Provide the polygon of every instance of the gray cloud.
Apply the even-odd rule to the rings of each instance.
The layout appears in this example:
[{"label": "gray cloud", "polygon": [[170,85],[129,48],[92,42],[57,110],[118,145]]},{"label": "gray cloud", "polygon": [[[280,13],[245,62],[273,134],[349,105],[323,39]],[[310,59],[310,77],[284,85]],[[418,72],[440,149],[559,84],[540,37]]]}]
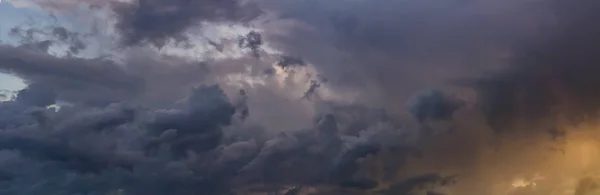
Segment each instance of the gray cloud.
[{"label": "gray cloud", "polygon": [[[29,168],[7,169],[8,188],[0,189],[4,193],[27,194],[43,191],[48,194],[71,193],[82,193],[101,194],[121,189],[127,194],[192,194],[208,192],[215,194],[229,193],[231,188],[238,189],[249,186],[265,183],[283,188],[288,185],[327,185],[344,187],[362,185],[366,182],[371,182],[371,188],[376,186],[375,177],[364,181],[354,179],[354,172],[360,168],[355,161],[369,154],[376,154],[378,150],[365,149],[373,147],[382,149],[397,145],[390,136],[401,130],[388,126],[384,129],[373,127],[356,136],[344,134],[338,131],[335,115],[326,114],[310,129],[296,131],[265,139],[256,134],[244,139],[231,139],[239,134],[226,134],[224,127],[236,128],[232,122],[236,108],[217,86],[202,86],[194,89],[183,106],[166,110],[159,110],[135,107],[124,104],[111,104],[105,107],[68,106],[55,111],[37,107],[46,105],[35,101],[20,101],[30,95],[43,93],[46,89],[33,85],[21,92],[15,101],[3,102],[0,114],[12,117],[7,121],[0,121],[1,136],[0,147],[8,159],[28,164]],[[37,186],[26,192],[16,190],[26,182]],[[28,109],[43,109],[35,115],[26,114]],[[54,172],[42,172],[43,167],[53,167]],[[45,179],[51,179],[56,182],[46,183]],[[45,117],[43,121],[35,119],[41,116]]]},{"label": "gray cloud", "polygon": [[277,63],[277,65],[285,69],[290,67],[299,66],[304,66],[307,64],[301,59],[296,57],[288,56],[282,56],[280,60]]},{"label": "gray cloud", "polygon": [[[543,140],[548,137],[546,130],[557,125],[566,128],[585,122],[597,125],[598,112],[596,86],[596,62],[598,28],[592,23],[600,17],[592,11],[600,6],[595,1],[444,1],[347,1],[278,1],[267,4],[280,14],[280,21],[264,25],[268,28],[263,35],[266,43],[289,55],[302,57],[305,62],[312,64],[329,80],[329,84],[342,90],[357,91],[364,97],[363,101],[388,108],[393,119],[402,118],[406,110],[398,109],[417,92],[432,87],[451,91],[462,87],[460,97],[471,96],[471,89],[478,96],[471,99],[481,106],[487,124],[481,124],[479,110],[450,112],[456,109],[427,109],[428,106],[442,108],[445,100],[426,103],[429,98],[419,99],[421,103],[413,104],[413,115],[420,119],[445,118],[456,116],[452,122],[463,121],[459,135],[445,135],[441,139],[434,138],[426,142],[440,147],[423,152],[426,157],[439,158],[440,165],[482,179],[478,174],[504,175],[513,173],[494,171],[481,171],[495,167],[481,162],[471,164],[467,161],[487,159],[488,153],[474,150],[489,148],[488,142],[502,142],[503,147],[519,150],[521,142],[550,144]],[[490,192],[471,186],[462,186],[462,193],[473,194]],[[521,159],[508,152],[504,154],[488,154],[508,159]],[[504,133],[500,136],[488,135],[489,127]],[[453,167],[452,159],[471,159]],[[469,80],[468,85],[457,85],[454,80]],[[443,155],[441,151],[455,151],[451,157]],[[535,157],[540,153],[527,152]],[[520,169],[515,174],[528,171]]]},{"label": "gray cloud", "polygon": [[251,31],[246,35],[242,37],[238,40],[238,46],[241,48],[247,48],[251,50],[252,54],[255,58],[259,58],[260,56],[260,47],[263,43],[262,36],[261,34],[255,31]]},{"label": "gray cloud", "polygon": [[[122,104],[113,104],[104,108],[66,107],[57,112],[48,112],[48,124],[44,125],[32,121],[16,126],[7,126],[2,124],[2,138],[0,146],[3,150],[11,150],[18,151],[22,158],[34,160],[45,163],[49,166],[55,166],[61,170],[72,170],[57,174],[70,174],[77,177],[84,177],[83,174],[89,172],[96,173],[87,181],[83,179],[77,182],[109,181],[105,174],[116,174],[121,176],[118,184],[112,188],[107,186],[95,188],[78,188],[89,193],[105,193],[109,190],[116,190],[121,186],[134,194],[150,193],[161,194],[167,191],[166,186],[157,186],[157,192],[151,192],[135,186],[147,182],[157,182],[156,184],[169,180],[177,181],[177,172],[169,170],[172,163],[176,163],[175,158],[168,158],[166,162],[160,162],[158,156],[150,155],[144,155],[144,144],[148,138],[152,137],[152,130],[165,123],[158,114],[156,119],[149,117],[155,113],[129,107]],[[194,114],[198,120],[195,126],[189,121],[170,121],[172,125],[178,127],[181,133],[171,145],[178,147],[178,152],[190,149],[196,149],[194,145],[181,147],[179,142],[203,135],[212,135],[213,128],[218,128],[219,117],[231,117],[232,114],[226,115],[204,115],[218,110],[211,110],[211,104],[200,104],[196,101],[219,101],[220,91],[210,87],[206,87],[196,90],[206,98],[202,99],[196,95],[189,99],[190,110],[181,110],[182,113]],[[165,169],[168,179],[159,181],[154,179],[145,182],[135,171],[154,164]],[[206,137],[211,141],[215,139],[216,144],[202,151],[194,150],[202,154],[217,147],[220,138]],[[3,102],[2,106],[9,106],[20,102]],[[28,116],[24,115],[20,118],[11,118],[15,120],[25,120]],[[47,193],[53,194],[61,192],[48,189]],[[46,184],[47,187],[59,187],[54,184]],[[31,108],[36,105],[22,105],[26,108]],[[74,186],[64,190],[78,190]],[[191,182],[201,185],[204,181]],[[25,172],[21,172],[23,177],[29,176]],[[29,194],[26,192],[19,192],[15,194]],[[10,110],[3,109],[2,114]],[[183,183],[179,183],[175,185],[189,185]],[[27,109],[21,109],[22,113]],[[181,189],[187,191],[191,189]]]},{"label": "gray cloud", "polygon": [[[5,45],[0,46],[0,69],[5,72],[11,73],[19,76],[30,82],[39,83],[43,83],[53,88],[61,99],[76,102],[80,100],[83,101],[98,103],[104,103],[121,99],[137,92],[142,84],[139,78],[131,75],[116,64],[100,59],[64,58],[60,58],[50,55],[45,52],[41,52],[33,51],[25,47],[16,47]],[[81,97],[84,93],[73,92],[80,90],[88,90],[87,97]],[[94,92],[93,96],[90,91]]]},{"label": "gray cloud", "polygon": [[[490,135],[476,110],[458,110],[465,102],[446,93],[453,90],[457,83],[448,83],[459,78],[461,86],[475,90],[489,126],[498,129],[521,123],[529,124],[554,118],[558,112],[579,119],[597,112],[594,67],[597,28],[592,23],[597,16],[590,12],[599,5],[591,1],[569,2],[463,1],[359,1],[349,0],[327,1],[257,1],[263,8],[279,16],[270,23],[266,23],[259,40],[254,34],[245,38],[242,47],[252,49],[257,59],[252,56],[201,63],[134,47],[121,49],[124,60],[120,62],[71,56],[58,57],[47,54],[54,44],[71,38],[68,30],[56,26],[50,31],[17,31],[22,38],[31,40],[20,46],[0,45],[0,70],[20,76],[31,85],[11,101],[0,103],[0,192],[8,194],[102,194],[113,193],[136,194],[250,194],[257,191],[286,194],[299,194],[312,190],[316,194],[410,194],[420,188],[427,194],[438,194],[436,184],[452,183],[454,173],[462,176],[454,193],[483,194],[506,177],[534,172],[536,167],[522,164],[547,161],[535,145],[526,149],[519,144],[544,143],[541,135],[522,136],[518,134]],[[251,4],[241,5],[237,2],[175,1],[142,0],[134,3],[119,3],[112,6],[118,17],[117,28],[127,46],[149,43],[162,47],[169,39],[185,42],[184,31],[205,22],[244,22],[255,18],[257,11]],[[314,95],[319,87],[359,93],[362,97],[357,102],[343,103],[312,98],[312,102],[284,100],[273,81],[277,73],[273,70],[262,86],[245,85],[243,92],[236,86],[198,85],[218,81],[232,72],[264,76],[264,70],[274,64],[288,70],[315,66],[328,82],[307,82],[307,94]],[[405,112],[412,115],[419,125],[433,121],[455,123],[462,129],[452,134],[434,135],[426,134],[402,116]],[[259,47],[269,46],[285,54],[279,62]],[[506,137],[505,147],[490,153],[488,143]],[[313,123],[308,122],[303,105],[316,106]],[[43,107],[58,101],[73,103],[56,111]],[[37,40],[28,34],[42,33],[55,37],[50,40]],[[268,122],[287,127],[301,124],[306,128],[266,128]],[[422,91],[426,86],[444,89]],[[491,75],[481,74],[488,70],[494,70]],[[277,111],[273,116],[263,113]]]},{"label": "gray cloud", "polygon": [[177,0],[173,1],[159,0],[141,0],[131,3],[116,3],[112,6],[118,17],[118,22],[116,26],[119,30],[122,36],[124,45],[132,45],[142,43],[150,43],[160,47],[166,44],[170,39],[181,40],[185,39],[184,31],[193,26],[202,25],[202,22],[247,22],[259,16],[261,12],[255,5],[247,2],[236,0],[215,1],[199,0]]},{"label": "gray cloud", "polygon": [[87,46],[83,39],[86,37],[82,34],[77,32],[73,32],[69,30],[64,27],[55,25],[43,27],[31,27],[18,26],[11,28],[9,34],[12,37],[17,38],[21,42],[24,47],[34,47],[39,49],[43,51],[43,52],[47,52],[50,46],[59,44],[67,46],[67,55],[78,55],[80,51],[85,50]]},{"label": "gray cloud", "polygon": [[588,23],[598,17],[586,8],[599,6],[590,1],[581,2],[582,7],[565,1],[537,1],[527,2],[505,1],[449,1],[445,2],[421,1],[375,1],[285,1],[271,2],[266,5],[277,12],[282,20],[293,22],[293,27],[281,30],[287,23],[266,24],[265,41],[287,54],[302,57],[303,61],[314,64],[329,81],[330,85],[353,91],[360,90],[367,101],[378,105],[398,107],[410,99],[412,94],[429,87],[449,88],[456,84],[451,81],[472,78],[467,87],[475,90],[491,127],[509,129],[509,124],[526,123],[536,120],[539,124],[555,119],[558,113],[566,115],[569,121],[580,121],[596,113],[598,109],[595,102],[596,96],[593,92],[595,51],[593,34],[599,31]]},{"label": "gray cloud", "polygon": [[600,104],[598,100],[600,94],[596,92],[595,87],[600,82],[595,73],[598,69],[597,63],[599,59],[595,53],[600,50],[598,46],[599,41],[596,35],[600,29],[590,23],[600,17],[589,10],[600,6],[597,2],[589,1],[582,1],[577,3],[564,1],[557,1],[552,4],[556,10],[557,24],[551,33],[521,47],[512,60],[512,65],[506,70],[489,75],[485,75],[469,84],[477,89],[481,104],[488,119],[488,123],[498,131],[509,130],[517,125],[526,123],[530,124],[551,126],[555,125],[562,126],[584,122],[586,117],[596,118]]},{"label": "gray cloud", "polygon": [[541,2],[503,1],[391,1],[385,0],[365,1],[342,0],[338,1],[281,1],[264,3],[280,15],[281,20],[265,24],[267,30],[263,36],[268,44],[289,55],[301,57],[306,63],[314,64],[322,75],[328,78],[330,85],[350,91],[359,90],[364,98],[381,106],[390,106],[399,107],[409,99],[411,95],[425,88],[446,86],[449,80],[476,75],[505,64],[504,58],[511,52],[512,46],[538,34],[537,28],[545,25],[545,20],[552,15],[546,4]]},{"label": "gray cloud", "polygon": [[53,89],[38,83],[33,83],[26,88],[18,92],[18,95],[15,101],[22,104],[34,106],[43,107],[51,105],[56,103],[56,95],[53,90]]},{"label": "gray cloud", "polygon": [[75,104],[102,105],[123,101],[138,101],[138,103],[152,103],[158,106],[169,104],[185,96],[186,91],[203,82],[206,78],[208,71],[205,63],[187,60],[182,58],[157,54],[155,51],[143,50],[136,50],[126,51],[127,54],[123,62],[118,63],[114,61],[102,58],[62,57],[57,57],[28,45],[15,46],[0,45],[0,71],[16,75],[26,80],[26,82],[42,84],[52,89],[57,96],[58,100]]},{"label": "gray cloud", "polygon": [[430,89],[418,93],[409,101],[408,105],[408,109],[411,113],[417,120],[422,123],[428,120],[452,120],[452,116],[456,110],[464,105],[463,101],[444,92],[436,89]]}]

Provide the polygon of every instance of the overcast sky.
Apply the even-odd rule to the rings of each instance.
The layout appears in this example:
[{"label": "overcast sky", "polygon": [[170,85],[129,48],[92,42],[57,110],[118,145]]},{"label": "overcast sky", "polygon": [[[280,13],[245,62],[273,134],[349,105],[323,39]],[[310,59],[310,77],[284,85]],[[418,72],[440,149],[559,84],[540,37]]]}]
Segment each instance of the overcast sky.
[{"label": "overcast sky", "polygon": [[[599,146],[589,139],[600,135],[596,128],[600,107],[599,76],[600,28],[597,24],[600,0],[402,0],[3,0],[0,4],[0,153],[0,194],[23,195],[121,194],[134,195],[221,195],[262,193],[281,194],[367,195],[376,194],[409,195],[416,191],[426,194],[467,195],[475,194],[496,195],[516,194],[545,195],[558,190],[583,192],[590,189],[575,189],[578,181],[587,181],[582,173],[600,166]],[[533,187],[530,181],[540,177],[548,178]]]}]

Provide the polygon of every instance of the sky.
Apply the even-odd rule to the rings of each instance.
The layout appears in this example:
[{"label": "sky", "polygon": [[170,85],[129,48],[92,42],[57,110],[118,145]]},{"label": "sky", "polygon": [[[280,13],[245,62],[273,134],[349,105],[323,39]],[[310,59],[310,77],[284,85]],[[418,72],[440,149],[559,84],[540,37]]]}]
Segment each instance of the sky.
[{"label": "sky", "polygon": [[600,108],[599,77],[600,28],[596,24],[600,3],[592,0],[445,0],[218,0],[2,0],[0,9],[0,194],[23,195],[116,195],[198,195],[251,195],[256,194],[309,195],[591,195],[597,193],[600,180],[600,145],[597,140]]},{"label": "sky", "polygon": [[[26,19],[24,11],[16,8],[10,4],[6,2],[0,4],[0,11],[3,15],[0,23],[3,24],[0,28],[0,38],[2,38],[3,42],[7,42],[8,31],[10,30],[10,26],[15,26],[20,23],[23,23]],[[17,77],[11,76],[12,75],[2,73],[0,76],[0,89],[4,89],[13,91],[15,90],[19,90],[25,87],[25,83]]]}]

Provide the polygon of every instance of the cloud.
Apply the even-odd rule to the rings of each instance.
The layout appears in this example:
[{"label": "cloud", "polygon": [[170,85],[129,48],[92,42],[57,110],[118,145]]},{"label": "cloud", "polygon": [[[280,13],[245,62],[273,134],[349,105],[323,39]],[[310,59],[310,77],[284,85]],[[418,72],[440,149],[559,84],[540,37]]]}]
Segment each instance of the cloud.
[{"label": "cloud", "polygon": [[48,106],[56,103],[56,95],[52,89],[52,88],[47,87],[42,84],[37,83],[33,83],[26,88],[18,92],[17,97],[15,101],[22,104],[40,107]]},{"label": "cloud", "polygon": [[251,31],[245,36],[241,37],[238,41],[238,46],[241,48],[248,48],[252,51],[252,55],[257,58],[261,57],[260,56],[260,47],[263,43],[261,34],[255,31]]},{"label": "cloud", "polygon": [[[258,185],[268,185],[272,187],[263,191],[273,192],[295,185],[335,189],[337,194],[347,188],[357,191],[367,191],[377,187],[381,178],[358,174],[363,167],[362,159],[392,148],[406,148],[396,140],[405,130],[374,114],[365,106],[332,105],[338,102],[324,102],[320,99],[313,100],[320,106],[331,104],[327,110],[315,117],[316,122],[309,122],[312,116],[293,113],[305,112],[304,107],[314,105],[301,99],[302,92],[308,87],[310,93],[317,93],[315,85],[309,86],[309,81],[314,79],[310,72],[305,73],[299,69],[311,67],[297,59],[287,62],[301,65],[288,67],[278,75],[263,75],[264,68],[279,68],[274,55],[259,49],[263,42],[260,34],[253,32],[246,37],[247,46],[262,57],[244,56],[236,59],[214,60],[203,62],[161,53],[155,50],[133,46],[142,43],[158,44],[170,38],[177,38],[196,23],[243,20],[242,16],[225,12],[227,17],[221,16],[222,12],[192,13],[189,5],[182,2],[142,2],[114,4],[118,21],[116,27],[125,38],[127,47],[119,49],[122,59],[88,57],[74,52],[70,55],[56,55],[52,52],[58,43],[70,45],[76,34],[63,27],[53,26],[46,28],[16,29],[14,35],[24,40],[20,46],[1,45],[0,70],[19,76],[29,84],[14,100],[2,103],[0,126],[1,131],[0,150],[6,151],[11,159],[26,164],[29,168],[9,170],[10,175],[17,175],[2,192],[14,194],[46,192],[50,194],[69,193],[184,194],[208,193],[213,194],[224,194]],[[264,84],[241,91],[220,79],[233,72],[264,77]],[[291,121],[301,124],[306,128],[276,129],[261,126],[263,121],[280,123],[289,128],[294,126]],[[264,108],[275,108],[282,120],[270,118],[259,120],[255,117],[270,111]],[[165,27],[139,25],[180,17],[182,23],[171,22]],[[179,12],[158,13],[163,5],[174,6]],[[58,101],[66,104],[57,110],[45,107]],[[17,191],[30,184],[37,185],[29,192]],[[293,88],[301,88],[297,96],[287,94]],[[388,162],[387,169],[395,170],[401,167]],[[218,5],[234,10],[233,2]],[[221,80],[221,85],[200,85]],[[237,92],[233,97],[225,95],[227,90]],[[48,173],[41,170],[49,167],[56,171]],[[411,155],[402,153],[397,158],[402,159]],[[298,99],[295,103],[280,96]],[[254,61],[253,66],[246,65],[249,59]],[[352,114],[361,115],[353,119]],[[56,182],[45,182],[51,178]]]},{"label": "cloud", "polygon": [[[193,61],[177,57],[158,54],[154,51],[134,50],[128,51],[125,58],[121,63],[115,60],[103,58],[65,57],[58,57],[50,54],[45,51],[38,50],[28,46],[21,46],[1,45],[2,54],[0,54],[0,71],[16,75],[30,83],[42,83],[46,86],[51,87],[57,95],[59,100],[71,103],[79,103],[93,105],[103,105],[123,101],[130,101],[151,102],[158,105],[170,103],[185,96],[185,91],[189,90],[207,78],[207,67],[203,62]],[[179,75],[174,78],[170,75]],[[173,90],[168,92],[163,90]]]},{"label": "cloud", "polygon": [[551,13],[546,7],[545,3],[538,2],[506,1],[392,1],[382,0],[368,1],[341,0],[324,2],[318,1],[269,1],[265,5],[281,19],[265,24],[263,38],[270,46],[288,55],[301,57],[304,62],[315,65],[319,73],[329,79],[329,84],[342,90],[361,91],[362,98],[385,107],[390,106],[399,107],[410,99],[411,95],[425,88],[447,86],[449,80],[473,76],[506,65],[505,58],[509,56],[513,45],[543,32],[535,31],[538,27],[547,25],[545,21]]},{"label": "cloud", "polygon": [[[12,121],[23,121],[21,125],[10,125],[2,124],[2,140],[0,140],[0,149],[16,151],[26,159],[36,160],[61,169],[72,170],[61,173],[80,175],[90,172],[94,173],[93,180],[101,180],[104,174],[119,174],[122,180],[129,178],[128,174],[134,174],[135,169],[157,163],[165,169],[171,169],[169,163],[176,163],[176,157],[164,159],[168,161],[160,164],[158,156],[144,154],[144,144],[152,135],[153,130],[166,122],[157,111],[148,111],[132,108],[122,104],[113,104],[103,108],[77,107],[70,107],[64,108],[57,112],[53,111],[47,111],[47,123],[43,124],[31,120],[32,116],[25,115],[27,108],[36,108],[36,104],[20,104],[17,99],[15,102],[4,102],[1,106],[10,106],[17,103],[25,108],[21,110],[22,117],[12,117]],[[203,98],[192,96],[189,101],[189,110],[181,110],[177,113],[194,116],[198,120],[194,125],[184,117],[180,117],[185,120],[169,120],[169,124],[178,128],[178,133],[171,144],[176,152],[195,151],[203,155],[207,150],[214,150],[219,144],[219,137],[203,137],[209,141],[213,141],[217,145],[208,145],[202,150],[198,150],[198,145],[184,143],[206,135],[212,136],[215,128],[219,128],[219,117],[231,117],[233,113],[222,115],[204,115],[223,108],[211,108],[209,104],[202,104],[198,105],[199,101],[214,101],[219,104],[220,91],[213,87],[197,88]],[[117,189],[106,188],[84,190],[95,193]],[[134,183],[143,181],[135,175],[131,175]],[[136,195],[138,189],[134,185],[126,190],[132,190]],[[3,109],[1,113],[6,113],[11,110]],[[176,175],[173,171],[171,178],[175,179]],[[155,115],[159,118],[152,119],[151,115]],[[58,191],[48,191],[48,193],[58,193]],[[231,149],[224,151],[231,153]],[[36,89],[29,88],[23,91]],[[126,185],[126,182],[118,185]],[[150,180],[149,182],[160,182]]]},{"label": "cloud", "polygon": [[[264,139],[258,135],[242,140],[231,139],[238,134],[225,134],[225,127],[236,128],[233,122],[236,108],[217,85],[197,87],[193,90],[184,105],[167,110],[142,108],[120,103],[113,104],[103,107],[90,107],[83,105],[67,106],[57,111],[44,108],[48,101],[29,101],[30,94],[46,93],[46,89],[34,84],[19,93],[16,100],[0,103],[2,116],[12,116],[6,121],[0,121],[1,136],[0,149],[6,152],[7,158],[28,164],[28,168],[7,170],[9,187],[0,190],[7,193],[27,193],[14,191],[26,181],[35,186],[31,191],[42,190],[50,194],[65,192],[72,193],[108,193],[119,189],[128,194],[162,194],[166,193],[187,194],[210,192],[216,194],[227,193],[231,188],[237,189],[266,182],[281,187],[288,185],[311,185],[319,183],[335,186],[346,186],[363,181],[352,179],[357,166],[343,168],[343,172],[336,171],[349,163],[354,165],[358,159],[377,152],[357,152],[364,147],[386,148],[396,144],[388,137],[401,129],[365,130],[363,134],[356,136],[340,134],[334,115],[326,114],[310,129],[295,131]],[[45,173],[40,170],[44,167],[54,167],[55,172]],[[87,188],[76,187],[82,185],[92,185],[105,182],[105,185]],[[35,115],[27,114],[30,109],[40,110]],[[52,176],[54,183],[43,183]]]},{"label": "cloud", "polygon": [[[143,0],[133,2],[65,1],[50,6],[55,10],[83,3],[104,6],[113,12],[116,36],[122,38],[113,52],[119,55],[103,57],[85,56],[89,46],[86,37],[60,26],[26,29],[14,28],[14,36],[22,39],[21,45],[0,45],[0,70],[23,78],[30,85],[11,100],[0,104],[0,193],[13,194],[199,194],[250,194],[257,192],[288,194],[316,193],[325,194],[408,194],[419,189],[430,195],[450,191],[454,194],[484,194],[497,191],[515,174],[527,174],[543,169],[555,169],[547,158],[565,160],[545,152],[547,145],[556,146],[540,128],[510,128],[514,126],[536,126],[566,115],[568,123],[591,116],[599,109],[596,105],[594,66],[597,29],[590,22],[597,17],[590,12],[599,5],[588,0],[577,3],[540,1],[395,1],[383,0],[287,1],[179,1]],[[216,58],[168,54],[165,44],[171,42],[189,42],[190,29],[207,27],[207,23],[253,23],[256,30],[244,35],[241,48],[224,48],[223,53],[230,49],[251,49],[253,55]],[[433,128],[439,122],[451,125],[456,131],[440,134],[429,134],[424,127]],[[65,56],[52,53],[61,45],[73,46]],[[489,127],[496,129],[514,129],[499,135],[489,131]],[[436,185],[453,183],[455,173],[460,178],[453,187]],[[65,103],[57,110],[46,106],[56,103]],[[271,21],[259,22],[259,15]],[[469,97],[472,90],[478,97]],[[483,106],[480,110],[470,104]]]},{"label": "cloud", "polygon": [[464,102],[457,98],[450,95],[446,94],[442,91],[435,89],[429,89],[416,94],[408,103],[408,110],[421,124],[427,120],[452,120],[452,116],[456,110],[463,106]]},{"label": "cloud", "polygon": [[[431,188],[426,185],[432,186],[437,185],[449,185],[457,181],[454,176],[441,176],[437,174],[424,174],[407,179],[392,186],[389,189],[385,190],[384,194],[408,194],[415,193],[415,191],[423,190],[429,188]],[[428,195],[433,194],[439,194],[435,192],[429,191],[427,193]]]},{"label": "cloud", "polygon": [[[95,101],[101,101],[96,103],[104,103],[114,98],[123,98],[132,94],[139,90],[140,80],[134,76],[132,76],[116,64],[100,59],[66,58],[59,58],[42,51],[33,51],[25,47],[17,47],[6,45],[0,46],[2,51],[0,55],[0,69],[6,72],[14,74],[30,82],[41,83],[52,86],[61,99],[77,102],[79,97],[83,101],[89,103]],[[78,90],[80,89],[94,91],[95,95],[80,97],[86,93],[69,94],[69,91]]]},{"label": "cloud", "polygon": [[161,0],[139,0],[139,1],[128,3],[116,3],[113,8],[118,17],[118,21],[116,25],[122,36],[124,45],[130,45],[144,43],[150,43],[160,47],[164,45],[169,39],[181,40],[185,39],[184,31],[193,26],[200,25],[204,22],[247,22],[259,16],[262,11],[252,3],[236,0],[215,1],[199,0],[194,0],[190,1],[184,0],[169,1]]},{"label": "cloud", "polygon": [[84,41],[84,35],[77,32],[73,32],[69,30],[64,27],[55,25],[43,27],[29,27],[17,26],[10,29],[9,36],[16,38],[21,42],[23,47],[34,47],[39,49],[44,52],[48,52],[51,46],[58,45],[66,47],[66,55],[77,55],[81,51],[86,49],[87,45]]},{"label": "cloud", "polygon": [[489,75],[485,75],[471,83],[476,89],[490,125],[499,131],[508,130],[515,126],[525,122],[532,124],[552,126],[553,125],[563,126],[583,122],[586,117],[596,118],[600,104],[597,100],[600,94],[596,93],[595,85],[600,82],[595,75],[598,68],[596,64],[599,60],[595,53],[600,49],[596,46],[599,40],[593,35],[600,32],[600,28],[590,25],[598,16],[587,8],[598,7],[600,4],[590,1],[584,1],[577,3],[559,1],[553,3],[558,21],[551,33],[521,47],[512,60],[512,65],[506,70]]}]

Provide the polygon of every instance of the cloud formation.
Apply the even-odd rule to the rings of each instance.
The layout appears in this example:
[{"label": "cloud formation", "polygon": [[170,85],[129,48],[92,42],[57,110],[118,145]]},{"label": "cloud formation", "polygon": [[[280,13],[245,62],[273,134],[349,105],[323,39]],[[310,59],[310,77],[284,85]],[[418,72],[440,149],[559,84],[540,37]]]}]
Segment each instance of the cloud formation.
[{"label": "cloud formation", "polygon": [[[113,56],[89,56],[90,40],[97,38],[59,25],[40,27],[12,27],[11,34],[20,43],[0,45],[0,71],[18,76],[26,81],[28,87],[18,92],[15,98],[0,103],[0,194],[128,194],[139,195],[166,194],[246,194],[263,193],[286,194],[402,194],[497,194],[511,188],[516,194],[520,189],[509,183],[518,174],[529,176],[540,170],[555,176],[569,153],[588,145],[550,138],[546,131],[551,128],[567,139],[577,136],[567,126],[597,119],[596,62],[598,28],[592,23],[599,17],[593,12],[600,4],[593,1],[445,1],[335,0],[331,1],[251,0],[246,1],[166,0],[113,1],[61,0],[53,4],[41,0],[33,2],[58,14],[83,4],[106,12],[111,33],[118,41],[103,49],[112,50]],[[194,46],[168,45],[173,42],[196,44],[194,30],[215,27],[211,24],[254,25],[248,32],[234,32],[217,43],[203,34],[197,34],[222,55],[218,57],[190,52]],[[543,194],[560,181],[549,178],[534,194]],[[545,150],[561,144],[566,155],[561,156]],[[231,51],[250,49],[252,55],[230,55]],[[440,124],[450,131],[434,134],[427,130],[437,130]],[[577,175],[583,186],[590,179]],[[56,54],[56,49],[65,46],[64,55]]]},{"label": "cloud formation", "polygon": [[512,65],[507,70],[481,78],[473,83],[477,90],[489,121],[490,125],[499,130],[508,130],[524,120],[534,123],[556,125],[561,126],[580,123],[587,117],[596,118],[600,104],[597,100],[599,95],[594,88],[599,81],[596,76],[598,58],[595,54],[598,50],[597,44],[599,40],[595,35],[600,29],[591,24],[598,16],[587,9],[600,6],[600,4],[592,1],[571,2],[557,1],[553,4],[558,19],[555,31],[532,43],[522,47],[512,60]]},{"label": "cloud formation", "polygon": [[165,45],[169,39],[174,39],[178,41],[185,41],[186,38],[184,32],[188,28],[198,25],[202,25],[203,22],[247,22],[257,17],[261,14],[261,10],[253,4],[244,1],[236,0],[213,1],[211,0],[177,0],[173,1],[167,0],[139,0],[134,2],[118,3],[112,6],[117,15],[118,21],[116,25],[122,36],[124,45],[130,45],[144,43],[150,43],[160,47]]},{"label": "cloud formation", "polygon": [[[67,106],[57,111],[44,107],[56,99],[46,89],[34,84],[19,92],[16,100],[1,103],[3,120],[0,124],[2,131],[0,147],[4,152],[2,163],[8,163],[5,167],[16,166],[10,163],[25,163],[26,167],[15,169],[5,169],[7,176],[7,187],[2,189],[3,193],[20,194],[29,194],[43,191],[48,194],[75,193],[105,194],[117,190],[130,194],[195,194],[201,192],[216,194],[232,193],[230,189],[240,189],[251,185],[269,184],[276,188],[294,185],[318,186],[324,184],[334,186],[367,189],[377,186],[375,178],[354,179],[355,172],[359,169],[356,160],[390,147],[398,147],[397,142],[403,130],[387,125],[371,126],[356,136],[340,134],[334,114],[326,114],[310,129],[284,133],[264,140],[258,133],[245,138],[232,134],[226,134],[223,128],[234,124],[236,108],[217,86],[202,86],[193,90],[183,107],[165,110],[146,109],[119,103],[109,105],[105,107]],[[21,191],[20,186],[26,185],[25,180],[31,185],[30,192]],[[57,170],[53,172],[42,172],[43,167]],[[36,100],[27,99],[33,94],[40,94]],[[51,183],[45,180],[53,178]]]}]

